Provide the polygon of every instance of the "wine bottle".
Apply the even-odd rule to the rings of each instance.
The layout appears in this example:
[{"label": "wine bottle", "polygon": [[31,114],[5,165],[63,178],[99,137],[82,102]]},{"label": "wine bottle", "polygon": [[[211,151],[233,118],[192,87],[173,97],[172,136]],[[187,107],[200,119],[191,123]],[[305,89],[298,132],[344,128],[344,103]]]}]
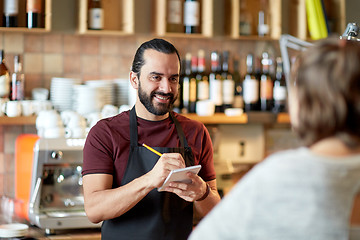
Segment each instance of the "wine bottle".
[{"label": "wine bottle", "polygon": [[260,10],[258,14],[258,35],[262,37],[264,36],[268,36],[270,32],[270,24],[269,7],[268,0],[261,0],[260,3]]},{"label": "wine bottle", "polygon": [[4,0],[3,5],[3,27],[17,27],[18,25],[18,15],[19,9],[18,0]]},{"label": "wine bottle", "polygon": [[220,57],[218,52],[217,51],[213,51],[212,53],[211,51],[211,71],[209,75],[209,85],[210,91],[209,89],[210,95],[210,99],[214,102],[215,106],[215,112],[222,112],[222,106],[223,102],[222,93],[222,81],[221,74]]},{"label": "wine bottle", "polygon": [[228,108],[232,108],[233,107],[234,99],[234,95],[235,83],[232,75],[229,70],[229,53],[228,51],[224,51],[222,55],[223,56],[222,61],[222,70],[221,74],[222,78],[222,95],[223,107],[223,111]]},{"label": "wine bottle", "polygon": [[182,10],[182,0],[168,0],[167,3],[167,26],[166,31],[168,32],[172,32],[181,33],[183,30],[182,15],[183,17]]},{"label": "wine bottle", "polygon": [[261,111],[271,111],[273,107],[273,81],[270,75],[270,70],[271,60],[267,52],[263,52],[262,54],[262,58],[261,62],[262,66],[262,73],[260,79],[260,95]]},{"label": "wine bottle", "polygon": [[185,74],[185,70],[184,68],[185,64],[185,60],[183,59],[181,59],[181,66],[180,70],[179,81],[178,94],[175,101],[173,105],[173,111],[178,112],[176,113],[181,113],[181,109],[183,108],[183,79]]},{"label": "wine bottle", "polygon": [[201,49],[198,52],[198,71],[196,76],[197,84],[197,101],[206,100],[210,99],[209,98],[209,79],[205,69],[205,51]]},{"label": "wine bottle", "polygon": [[234,81],[235,85],[234,92],[234,102],[233,107],[236,108],[244,108],[243,95],[243,82],[240,75],[239,68],[239,60],[236,58],[234,58],[233,63],[233,74],[232,74]]},{"label": "wine bottle", "polygon": [[245,110],[246,112],[259,110],[259,79],[255,76],[254,69],[254,57],[252,54],[248,54],[246,58],[246,63],[247,69],[245,77],[243,83],[243,97]]},{"label": "wine bottle", "polygon": [[27,28],[38,28],[42,27],[42,5],[41,0],[27,0],[26,3],[26,8],[27,24]]},{"label": "wine bottle", "polygon": [[11,92],[10,99],[13,100],[24,100],[24,87],[25,79],[24,75],[22,71],[22,65],[20,61],[20,57],[19,55],[15,55],[14,58],[14,71],[12,75],[11,84]]},{"label": "wine bottle", "polygon": [[191,54],[189,53],[188,52],[185,56],[185,66],[184,75],[182,79],[182,105],[181,112],[183,113],[187,113],[189,112],[190,104],[190,86],[191,68]]},{"label": "wine bottle", "polygon": [[9,98],[10,96],[10,89],[11,85],[9,71],[5,63],[5,59],[4,50],[1,50],[0,53],[0,97],[3,98]]},{"label": "wine bottle", "polygon": [[240,35],[245,36],[251,35],[252,33],[252,19],[251,15],[246,6],[246,1],[242,0],[241,2],[240,0],[240,18],[239,31]]},{"label": "wine bottle", "polygon": [[104,27],[104,12],[102,8],[102,4],[101,0],[90,0],[88,14],[88,29],[95,30],[102,30]]},{"label": "wine bottle", "polygon": [[191,73],[189,83],[189,113],[195,113],[196,111],[197,89],[197,83],[196,79],[197,71],[197,67],[198,63],[197,56],[192,56],[191,59]]},{"label": "wine bottle", "polygon": [[273,112],[277,113],[280,112],[285,112],[286,110],[287,92],[285,75],[283,71],[283,63],[281,57],[278,57],[276,60],[277,65],[276,66],[276,73],[273,92],[274,104]]},{"label": "wine bottle", "polygon": [[200,26],[200,4],[198,0],[185,0],[184,5],[184,31],[187,35],[188,34],[200,33],[200,29],[199,24]]}]

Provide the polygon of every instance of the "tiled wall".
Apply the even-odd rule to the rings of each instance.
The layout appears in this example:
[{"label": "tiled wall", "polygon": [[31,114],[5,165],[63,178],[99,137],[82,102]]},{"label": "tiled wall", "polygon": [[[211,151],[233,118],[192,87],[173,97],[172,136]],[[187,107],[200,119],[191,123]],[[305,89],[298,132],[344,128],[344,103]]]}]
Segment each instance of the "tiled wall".
[{"label": "tiled wall", "polygon": [[[31,99],[31,89],[38,87],[44,87],[50,89],[51,77],[76,77],[84,80],[127,78],[134,53],[139,45],[146,40],[153,38],[152,36],[86,36],[67,34],[43,33],[0,33],[0,49],[4,49],[6,64],[11,72],[13,68],[13,58],[14,54],[20,54],[23,60],[24,72],[26,76],[26,96]],[[245,55],[250,52],[260,55],[261,51],[266,50],[276,56],[280,55],[276,42],[248,41],[241,41],[226,39],[169,38],[172,43],[177,47],[182,57],[187,51],[196,54],[199,48],[205,49],[207,56],[207,67],[210,67],[209,55],[211,50],[230,50],[231,55],[239,55],[241,62],[241,72],[244,73]],[[0,126],[0,195],[14,196],[14,157],[15,139],[21,133],[36,133],[35,126]]]}]

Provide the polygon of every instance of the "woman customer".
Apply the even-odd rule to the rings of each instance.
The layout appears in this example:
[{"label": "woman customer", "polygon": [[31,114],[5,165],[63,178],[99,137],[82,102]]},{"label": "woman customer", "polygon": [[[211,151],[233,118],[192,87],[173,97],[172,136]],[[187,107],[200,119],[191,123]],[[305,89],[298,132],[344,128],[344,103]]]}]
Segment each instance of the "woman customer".
[{"label": "woman customer", "polygon": [[360,42],[335,39],[326,39],[318,42],[300,56],[292,73],[289,97],[289,108],[292,126],[295,131],[304,142],[305,146],[297,149],[284,151],[271,155],[247,174],[219,204],[203,219],[190,236],[190,240],[201,239],[315,239],[332,240],[349,239],[349,221],[354,200],[360,185]]}]

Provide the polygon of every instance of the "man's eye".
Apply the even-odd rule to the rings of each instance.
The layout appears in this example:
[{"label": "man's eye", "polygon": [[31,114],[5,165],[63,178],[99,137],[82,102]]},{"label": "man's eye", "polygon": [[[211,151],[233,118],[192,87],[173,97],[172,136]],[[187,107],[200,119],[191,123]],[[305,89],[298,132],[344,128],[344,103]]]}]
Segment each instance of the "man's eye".
[{"label": "man's eye", "polygon": [[171,77],[170,80],[171,82],[176,83],[180,80],[176,77]]},{"label": "man's eye", "polygon": [[152,75],[151,78],[153,81],[157,81],[161,80],[161,77],[157,75]]}]

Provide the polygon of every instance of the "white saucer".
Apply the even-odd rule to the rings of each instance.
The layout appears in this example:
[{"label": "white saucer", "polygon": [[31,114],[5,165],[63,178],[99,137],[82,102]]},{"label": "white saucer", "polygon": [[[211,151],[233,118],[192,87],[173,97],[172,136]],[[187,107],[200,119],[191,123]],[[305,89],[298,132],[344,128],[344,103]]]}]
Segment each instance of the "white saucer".
[{"label": "white saucer", "polygon": [[27,226],[29,225],[18,223],[12,223],[10,224],[6,224],[0,225],[0,237],[4,238],[5,237],[9,238],[12,237],[18,237],[25,236],[27,233],[29,227]]}]

